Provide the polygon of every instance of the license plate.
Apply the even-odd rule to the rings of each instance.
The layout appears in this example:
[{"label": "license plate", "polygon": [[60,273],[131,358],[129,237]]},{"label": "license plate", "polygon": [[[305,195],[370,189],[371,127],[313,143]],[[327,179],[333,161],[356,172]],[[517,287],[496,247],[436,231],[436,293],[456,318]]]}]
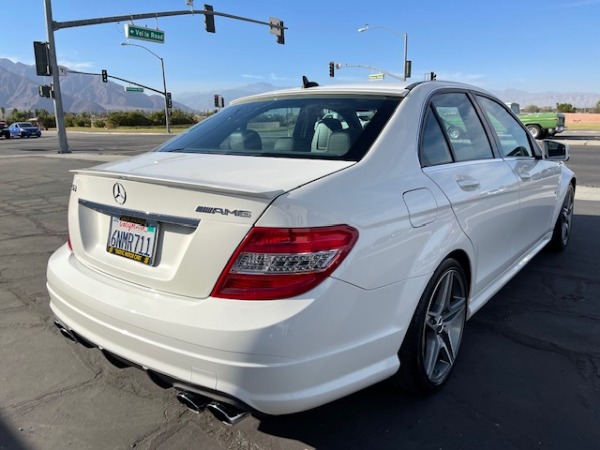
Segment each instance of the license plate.
[{"label": "license plate", "polygon": [[158,223],[134,217],[124,216],[111,216],[110,230],[106,249],[110,253],[143,263],[150,266],[154,265],[155,255],[158,237]]}]

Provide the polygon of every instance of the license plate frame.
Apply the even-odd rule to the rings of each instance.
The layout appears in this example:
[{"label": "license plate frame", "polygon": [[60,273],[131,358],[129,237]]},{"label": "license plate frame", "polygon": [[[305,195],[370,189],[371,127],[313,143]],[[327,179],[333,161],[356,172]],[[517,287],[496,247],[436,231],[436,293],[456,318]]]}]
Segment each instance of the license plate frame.
[{"label": "license plate frame", "polygon": [[156,253],[158,248],[160,227],[158,222],[139,217],[124,215],[111,215],[106,248],[106,252],[119,256],[141,263],[148,266],[154,266],[156,263]]}]

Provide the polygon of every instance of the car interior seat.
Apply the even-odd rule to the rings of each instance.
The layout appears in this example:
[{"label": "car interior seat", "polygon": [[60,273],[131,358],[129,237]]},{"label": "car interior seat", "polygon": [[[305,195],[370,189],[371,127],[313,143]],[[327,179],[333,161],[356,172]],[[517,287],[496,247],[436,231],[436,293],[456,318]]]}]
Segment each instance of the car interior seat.
[{"label": "car interior seat", "polygon": [[260,136],[256,131],[252,130],[244,129],[246,130],[238,130],[233,132],[230,136],[229,145],[230,149],[237,150],[262,150],[262,140]]},{"label": "car interior seat", "polygon": [[342,130],[338,131],[334,131],[330,136],[327,148],[327,155],[331,154],[333,156],[340,156],[346,154],[352,145],[352,136],[348,130]]},{"label": "car interior seat", "polygon": [[328,147],[329,140],[333,132],[342,130],[342,125],[340,120],[332,118],[325,118],[320,120],[317,124],[313,137],[311,145],[311,151],[326,151]]}]

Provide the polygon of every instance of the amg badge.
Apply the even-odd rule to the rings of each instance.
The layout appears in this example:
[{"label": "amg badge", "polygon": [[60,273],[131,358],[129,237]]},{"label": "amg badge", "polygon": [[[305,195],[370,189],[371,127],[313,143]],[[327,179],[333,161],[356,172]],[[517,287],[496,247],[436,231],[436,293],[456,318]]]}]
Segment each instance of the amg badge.
[{"label": "amg badge", "polygon": [[211,214],[220,214],[226,216],[232,215],[238,217],[251,218],[251,212],[243,210],[231,210],[224,208],[203,206],[199,206],[196,208],[196,212]]}]

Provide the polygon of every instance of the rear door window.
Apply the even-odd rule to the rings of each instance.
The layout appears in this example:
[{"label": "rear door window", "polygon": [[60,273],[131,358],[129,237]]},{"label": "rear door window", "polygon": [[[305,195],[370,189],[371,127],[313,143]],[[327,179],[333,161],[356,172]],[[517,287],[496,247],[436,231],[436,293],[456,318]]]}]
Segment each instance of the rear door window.
[{"label": "rear door window", "polygon": [[491,145],[482,123],[473,105],[465,93],[443,93],[435,96],[431,103],[433,109],[449,141],[452,153],[455,161],[467,161],[481,159],[489,159],[494,157]]}]

